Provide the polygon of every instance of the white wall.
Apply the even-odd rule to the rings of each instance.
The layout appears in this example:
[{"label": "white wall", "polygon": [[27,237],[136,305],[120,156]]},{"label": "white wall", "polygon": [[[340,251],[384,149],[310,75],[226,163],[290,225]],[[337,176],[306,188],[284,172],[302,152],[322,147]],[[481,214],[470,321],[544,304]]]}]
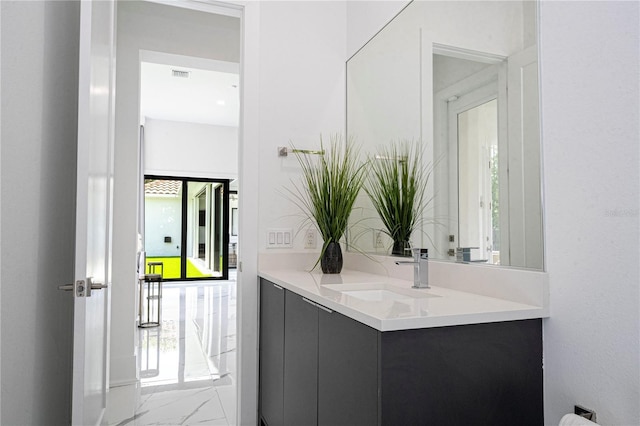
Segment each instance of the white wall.
[{"label": "white wall", "polygon": [[[290,184],[290,178],[301,176],[294,157],[281,159],[277,157],[277,146],[288,146],[290,140],[300,147],[319,147],[319,133],[344,132],[344,71],[346,31],[346,2],[283,2],[245,2],[245,5],[242,88],[242,119],[244,126],[241,130],[239,207],[241,230],[239,237],[239,261],[243,262],[239,272],[238,301],[239,332],[238,343],[240,371],[238,400],[240,417],[239,424],[257,424],[257,275],[258,251],[264,251],[266,228],[274,226],[296,227],[298,219],[287,215],[297,211],[280,192],[284,186]],[[297,247],[302,247],[302,236],[298,236]]]},{"label": "white wall", "polygon": [[1,425],[70,424],[70,411],[73,297],[68,293],[57,290],[57,286],[74,280],[75,188],[77,113],[77,79],[79,12],[79,2],[18,2],[1,1],[1,10],[1,140],[2,157],[1,168],[1,240],[2,262],[0,276],[2,287],[0,312],[2,329],[1,378]]},{"label": "white wall", "polygon": [[[167,257],[180,256],[181,235],[182,223],[181,218],[182,200],[180,196],[163,196],[153,197],[147,196],[145,199],[145,251],[146,257]],[[165,237],[171,237],[171,243],[165,242]]]},{"label": "white wall", "polygon": [[145,161],[145,174],[210,178],[236,179],[238,171],[238,127],[217,126],[205,124],[170,121],[145,118]]},{"label": "white wall", "polygon": [[548,424],[557,424],[562,414],[571,411],[576,402],[597,411],[598,423],[605,425],[640,425],[640,389],[639,208],[639,101],[640,27],[639,2],[544,2],[541,6],[541,71],[546,234],[546,260],[550,277],[551,318],[544,325],[545,396],[545,419]]},{"label": "white wall", "polygon": [[[260,252],[266,250],[266,229],[270,227],[290,227],[297,231],[300,220],[299,210],[284,193],[284,187],[292,187],[290,179],[299,180],[301,176],[297,161],[293,154],[283,159],[277,156],[277,146],[289,146],[290,142],[300,148],[320,149],[320,133],[327,144],[331,133],[344,133],[345,121],[345,77],[346,3],[317,1],[303,2],[275,2],[262,3],[260,17],[260,135],[259,145],[248,149],[259,149],[260,157],[260,211],[258,243]],[[294,248],[287,252],[303,250],[303,236],[301,232],[294,240]]]},{"label": "white wall", "polygon": [[118,3],[117,30],[116,113],[114,207],[113,244],[114,248],[112,310],[119,315],[112,315],[111,348],[111,385],[131,383],[136,379],[135,344],[135,328],[136,254],[137,242],[136,225],[138,146],[139,68],[140,50],[146,50],[232,62],[239,62],[240,39],[239,19],[203,13],[147,2],[126,1]]}]

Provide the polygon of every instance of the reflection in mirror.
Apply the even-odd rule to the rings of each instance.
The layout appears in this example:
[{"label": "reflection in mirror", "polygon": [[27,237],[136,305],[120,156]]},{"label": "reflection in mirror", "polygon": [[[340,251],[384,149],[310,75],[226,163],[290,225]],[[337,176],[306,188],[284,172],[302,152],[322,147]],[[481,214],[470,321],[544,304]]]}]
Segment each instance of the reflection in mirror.
[{"label": "reflection in mirror", "polygon": [[498,217],[498,209],[493,210],[493,206],[498,204],[499,193],[496,180],[496,186],[492,185],[492,177],[497,175],[497,102],[495,98],[482,104],[457,113],[458,173],[458,246],[471,248],[480,250],[480,261],[487,261],[493,263],[499,263],[499,249],[494,242],[494,234],[499,236]]},{"label": "reflection in mirror", "polygon": [[460,50],[450,51],[441,46],[433,57],[433,72],[435,148],[449,161],[440,168],[449,172],[441,175],[441,193],[448,193],[448,210],[440,207],[440,214],[447,218],[446,241],[440,236],[441,242],[449,244],[449,248],[455,252],[459,248],[468,249],[464,260],[494,264],[500,264],[500,260],[499,157],[499,133],[498,123],[506,121],[499,116],[498,104],[504,105],[505,82],[500,73],[504,66],[504,58],[474,54],[474,59],[462,59]]},{"label": "reflection in mirror", "polygon": [[[532,1],[425,2],[415,1],[409,5],[347,62],[347,133],[355,138],[369,154],[399,139],[419,140],[423,145],[425,167],[435,167],[426,191],[429,202],[420,229],[413,231],[411,246],[429,248],[430,258],[456,261],[456,252],[460,252],[459,260],[536,269],[543,269],[543,252],[540,156],[537,63],[537,3]],[[365,194],[361,194],[353,214],[349,239],[349,249],[380,254],[391,254],[392,241],[382,231],[384,227]]]}]

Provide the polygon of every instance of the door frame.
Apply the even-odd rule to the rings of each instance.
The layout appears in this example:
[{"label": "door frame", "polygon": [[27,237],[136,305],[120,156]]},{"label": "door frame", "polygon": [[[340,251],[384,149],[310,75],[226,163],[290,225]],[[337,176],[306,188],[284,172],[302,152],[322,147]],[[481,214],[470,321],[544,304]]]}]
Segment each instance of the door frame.
[{"label": "door frame", "polygon": [[249,0],[227,0],[223,1],[207,0],[147,0],[212,13],[227,14],[241,18],[240,93],[240,119],[238,143],[238,167],[239,185],[238,192],[244,194],[239,200],[239,223],[237,277],[237,394],[236,424],[257,424],[258,392],[258,265],[259,201],[260,180],[258,175],[260,152],[260,97],[259,93],[260,67],[260,2]]}]

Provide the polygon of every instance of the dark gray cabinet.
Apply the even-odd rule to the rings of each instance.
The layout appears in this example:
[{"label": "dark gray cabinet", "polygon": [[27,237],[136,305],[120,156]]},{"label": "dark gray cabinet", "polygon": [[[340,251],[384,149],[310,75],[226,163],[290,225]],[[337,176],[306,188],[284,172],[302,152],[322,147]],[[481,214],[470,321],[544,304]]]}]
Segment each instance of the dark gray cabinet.
[{"label": "dark gray cabinet", "polygon": [[543,384],[541,319],[527,320],[410,330],[381,333],[380,357],[381,425],[404,424],[522,426],[543,424]]},{"label": "dark gray cabinet", "polygon": [[260,298],[259,372],[259,411],[266,425],[284,425],[283,399],[284,381],[284,336],[285,290],[277,285],[261,279]]},{"label": "dark gray cabinet", "polygon": [[286,290],[266,280],[261,280],[260,305],[260,415],[262,424],[292,426],[322,425],[333,426],[342,425],[355,426],[376,424],[377,416],[378,334],[376,330],[316,304],[295,293]]},{"label": "dark gray cabinet", "polygon": [[309,426],[317,424],[318,373],[318,309],[315,304],[310,303],[300,296],[287,290],[285,295],[284,348],[284,426]]},{"label": "dark gray cabinet", "polygon": [[[261,283],[260,366],[260,416],[262,423],[269,426],[290,425],[421,425],[543,425],[542,363],[542,327],[539,319],[385,332],[380,332],[345,316],[308,301],[291,291],[274,292],[273,284],[263,279]],[[273,328],[281,326],[280,333]]]},{"label": "dark gray cabinet", "polygon": [[318,402],[318,424],[329,426],[368,426],[377,424],[378,412],[378,363],[379,333],[373,329],[336,312],[319,309]]}]

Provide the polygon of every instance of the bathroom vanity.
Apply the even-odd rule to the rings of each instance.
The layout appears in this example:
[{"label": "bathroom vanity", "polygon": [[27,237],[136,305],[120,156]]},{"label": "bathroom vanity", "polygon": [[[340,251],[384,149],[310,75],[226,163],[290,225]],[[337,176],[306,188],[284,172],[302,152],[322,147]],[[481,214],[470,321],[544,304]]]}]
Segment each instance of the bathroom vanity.
[{"label": "bathroom vanity", "polygon": [[543,425],[543,382],[541,317],[546,316],[546,308],[435,286],[429,289],[412,289],[410,281],[353,271],[332,275],[286,270],[265,270],[260,272],[260,372],[259,405],[261,425],[525,425]]}]

